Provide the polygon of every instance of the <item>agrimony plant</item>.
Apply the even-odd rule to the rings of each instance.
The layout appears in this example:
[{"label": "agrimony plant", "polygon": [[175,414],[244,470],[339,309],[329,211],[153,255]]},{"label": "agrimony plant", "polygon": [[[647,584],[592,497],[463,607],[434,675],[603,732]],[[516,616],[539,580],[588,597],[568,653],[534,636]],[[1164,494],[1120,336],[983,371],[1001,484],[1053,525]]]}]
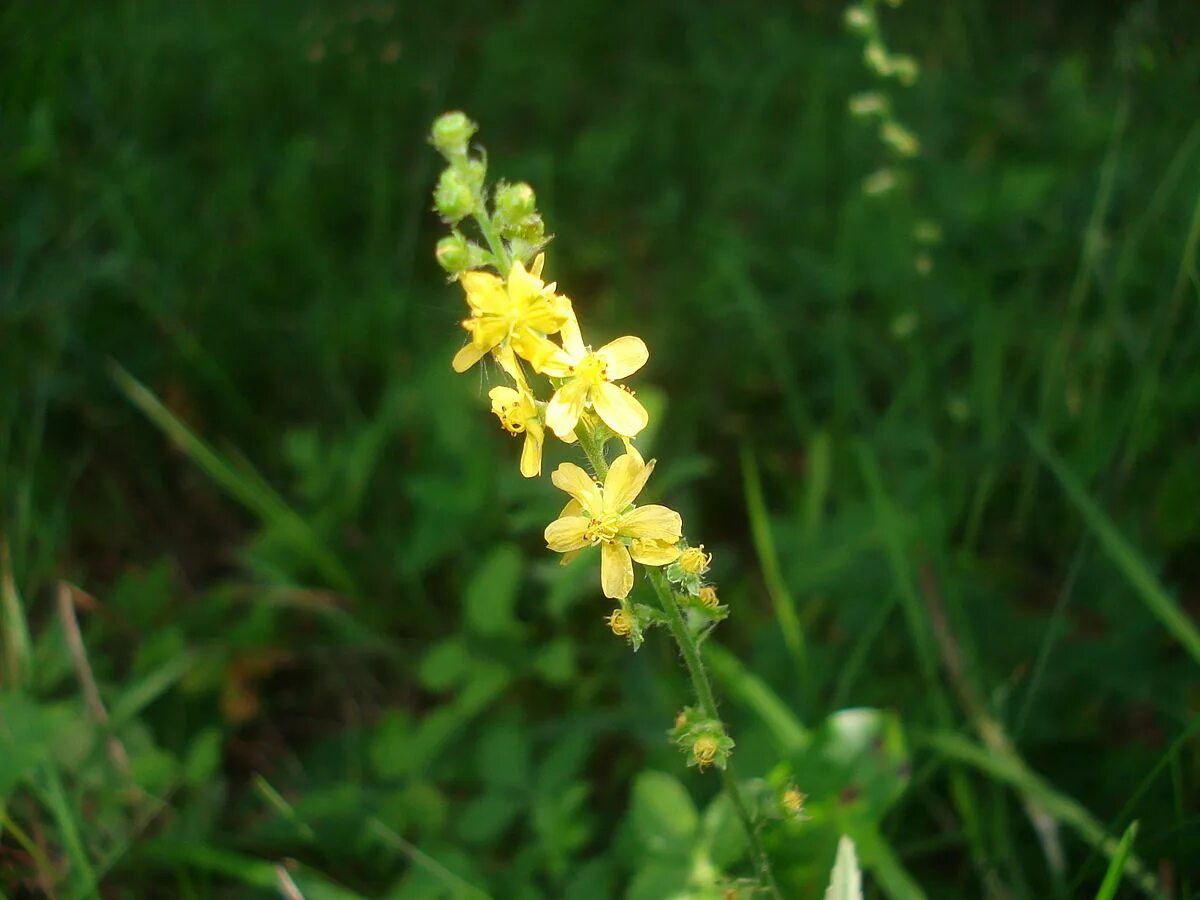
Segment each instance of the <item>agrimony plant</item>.
[{"label": "agrimony plant", "polygon": [[[627,383],[645,364],[650,353],[643,339],[629,334],[595,348],[584,338],[572,299],[543,278],[547,237],[533,189],[525,183],[500,183],[488,190],[486,156],[470,147],[477,126],[461,112],[450,112],[435,120],[430,140],[448,163],[435,188],[435,207],[451,230],[436,246],[437,261],[463,289],[469,313],[462,323],[468,338],[451,362],[455,370],[464,373],[490,355],[510,382],[490,389],[491,409],[506,432],[522,436],[519,471],[527,479],[541,476],[544,443],[551,437],[577,448],[587,466],[562,462],[549,477],[568,498],[559,516],[545,527],[546,543],[566,564],[595,548],[599,550],[600,588],[616,604],[606,619],[612,631],[638,649],[650,628],[661,625],[669,631],[685,662],[694,689],[694,704],[681,710],[668,734],[694,767],[720,771],[725,792],[746,833],[762,889],[779,897],[770,864],[744,795],[729,766],[734,742],[720,718],[700,648],[705,635],[729,613],[706,576],[713,558],[702,545],[689,542],[680,513],[662,505],[636,503],[656,465],[644,459],[635,445],[650,416]],[[636,565],[644,570],[658,602],[653,606],[632,601]],[[799,793],[778,799],[781,807],[795,806]],[[478,239],[467,236],[472,225]]]}]

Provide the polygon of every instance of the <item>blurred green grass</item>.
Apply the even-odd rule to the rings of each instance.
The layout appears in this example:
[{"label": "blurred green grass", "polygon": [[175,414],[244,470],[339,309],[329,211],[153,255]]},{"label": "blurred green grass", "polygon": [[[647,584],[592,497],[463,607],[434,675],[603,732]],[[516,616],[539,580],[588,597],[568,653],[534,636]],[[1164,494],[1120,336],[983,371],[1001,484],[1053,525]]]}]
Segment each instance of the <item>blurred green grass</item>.
[{"label": "blurred green grass", "polygon": [[[673,772],[703,801],[713,785],[684,772],[663,736],[686,692],[673,652],[656,638],[634,657],[604,629],[593,577],[542,552],[541,529],[557,509],[551,490],[516,478],[515,449],[485,413],[486,378],[451,373],[461,302],[431,259],[440,228],[428,206],[437,163],[423,136],[438,111],[463,107],[480,121],[495,173],[532,182],[551,229],[550,269],[605,339],[636,330],[652,347],[642,395],[660,404],[658,485],[717,556],[715,575],[734,613],[718,637],[744,669],[715,654],[743,775],[765,776],[834,710],[867,705],[894,711],[908,735],[913,777],[859,853],[889,895],[909,876],[932,897],[1081,896],[1097,890],[1126,825],[1139,821],[1133,853],[1177,897],[1200,889],[1194,616],[1200,579],[1200,272],[1200,132],[1195,113],[1197,13],[1187,4],[910,4],[882,15],[890,43],[921,61],[922,79],[893,99],[926,148],[895,193],[868,198],[860,183],[886,159],[872,131],[845,113],[847,96],[872,85],[836,5],[505,4],[150,4],[12,4],[0,12],[0,197],[0,494],[3,504],[0,882],[11,897],[56,883],[61,896],[205,896],[280,891],[284,875],[306,896],[656,896],[642,837],[662,805],[697,826],[679,841],[712,841],[721,817],[645,774]],[[772,846],[791,890],[820,891],[833,853],[789,832]],[[111,723],[99,726],[86,704],[55,596],[70,581],[90,666]],[[917,224],[929,218],[944,234],[921,275]],[[1064,871],[1046,863],[1060,841]]]}]

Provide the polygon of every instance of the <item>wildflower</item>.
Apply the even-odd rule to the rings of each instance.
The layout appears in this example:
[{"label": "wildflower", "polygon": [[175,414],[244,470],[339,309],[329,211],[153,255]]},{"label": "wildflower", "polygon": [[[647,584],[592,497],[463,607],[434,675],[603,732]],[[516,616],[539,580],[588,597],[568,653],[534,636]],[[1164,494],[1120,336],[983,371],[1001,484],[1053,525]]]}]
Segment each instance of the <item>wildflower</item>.
[{"label": "wildflower", "polygon": [[794,817],[798,818],[803,817],[804,809],[804,804],[807,799],[807,795],[801,792],[794,786],[789,786],[782,794],[780,798],[780,802],[785,812]]},{"label": "wildflower", "polygon": [[521,475],[528,478],[540,475],[544,434],[544,427],[535,401],[526,389],[517,390],[504,386],[497,386],[488,391],[492,404],[492,411],[499,419],[502,426],[512,435],[525,434],[520,464]]},{"label": "wildflower", "polygon": [[864,49],[864,60],[869,69],[879,75],[886,76],[891,74],[893,65],[892,59],[882,44],[872,41]]},{"label": "wildflower", "polygon": [[881,196],[893,190],[897,185],[897,177],[891,168],[883,167],[865,178],[862,184],[863,191],[869,196]]},{"label": "wildflower", "polygon": [[460,277],[472,315],[461,324],[471,335],[471,341],[457,353],[452,363],[456,372],[466,371],[488,352],[499,348],[512,351],[530,361],[536,371],[541,371],[546,362],[560,351],[545,335],[558,332],[566,320],[559,299],[554,294],[555,284],[544,284],[540,278],[545,255],[539,255],[528,272],[519,260],[514,263],[506,281],[486,272],[466,272]]},{"label": "wildflower", "polygon": [[639,456],[627,453],[613,461],[602,488],[581,467],[571,463],[563,463],[552,473],[552,483],[572,496],[560,517],[545,528],[545,537],[550,550],[568,554],[595,545],[601,546],[601,580],[605,597],[623,600],[634,586],[632,561],[657,566],[672,562],[680,555],[676,545],[681,537],[682,521],[678,513],[661,505],[631,506],[653,470],[654,463],[644,464]]},{"label": "wildflower", "polygon": [[876,92],[864,92],[853,95],[849,101],[849,109],[852,115],[859,117],[865,117],[885,114],[888,110],[888,102],[886,97]]},{"label": "wildflower", "polygon": [[617,608],[605,619],[614,634],[620,637],[624,637],[630,635],[632,631],[632,622],[628,613],[621,608]]},{"label": "wildflower", "polygon": [[697,738],[692,746],[692,753],[693,759],[699,769],[703,769],[712,764],[715,760],[720,749],[720,743],[716,736],[706,734]]},{"label": "wildflower", "polygon": [[697,547],[690,547],[682,551],[678,560],[678,565],[683,572],[689,575],[700,575],[707,571],[712,559],[712,553],[704,553],[704,545],[702,544]]},{"label": "wildflower", "polygon": [[567,380],[556,389],[547,407],[546,422],[557,436],[563,438],[573,432],[584,410],[589,407],[619,436],[633,437],[648,424],[648,413],[628,390],[613,383],[641,369],[649,357],[645,342],[634,336],[621,337],[593,351],[584,345],[577,323],[568,303],[563,306],[567,319],[561,329],[563,347],[553,359],[543,365],[541,372]]},{"label": "wildflower", "polygon": [[719,604],[719,600],[716,587],[712,585],[704,585],[699,590],[698,599],[701,605],[708,609],[716,609]]}]

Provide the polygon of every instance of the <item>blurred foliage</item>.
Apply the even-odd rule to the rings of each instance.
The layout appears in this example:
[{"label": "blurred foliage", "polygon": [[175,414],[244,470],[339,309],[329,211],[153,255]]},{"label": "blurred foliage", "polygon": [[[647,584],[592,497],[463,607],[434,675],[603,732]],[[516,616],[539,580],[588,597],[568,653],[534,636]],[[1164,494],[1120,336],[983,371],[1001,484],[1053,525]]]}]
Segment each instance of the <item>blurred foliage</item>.
[{"label": "blurred foliage", "polygon": [[[889,159],[874,131],[846,113],[848,98],[874,84],[838,4],[458,3],[152,4],[114,3],[8,4],[0,13],[0,499],[0,884],[8,895],[115,896],[717,897],[749,875],[739,834],[708,776],[686,770],[665,735],[687,693],[673,650],[655,635],[636,656],[606,630],[593,572],[559,567],[540,537],[559,500],[515,475],[516,447],[485,412],[489,374],[460,380],[450,371],[462,301],[434,264],[436,158],[423,137],[435,113],[458,106],[480,120],[496,174],[533,183],[551,232],[550,269],[606,339],[634,330],[647,339],[663,425],[643,443],[661,460],[657,485],[716,555],[715,575],[733,614],[710,652],[737,746],[736,769],[769,805],[788,783],[811,795],[805,816],[768,822],[768,839],[788,896],[821,896],[841,832],[853,836],[871,897],[1086,896],[1124,874],[1129,891],[1155,877],[1173,897],[1200,891],[1195,613],[1200,589],[1200,135],[1193,87],[1200,79],[1192,3],[915,3],[878,9],[890,46],[918,60],[922,77],[891,100],[923,148],[886,194],[864,194],[862,182]],[[1116,840],[1138,819],[1132,850]]]}]

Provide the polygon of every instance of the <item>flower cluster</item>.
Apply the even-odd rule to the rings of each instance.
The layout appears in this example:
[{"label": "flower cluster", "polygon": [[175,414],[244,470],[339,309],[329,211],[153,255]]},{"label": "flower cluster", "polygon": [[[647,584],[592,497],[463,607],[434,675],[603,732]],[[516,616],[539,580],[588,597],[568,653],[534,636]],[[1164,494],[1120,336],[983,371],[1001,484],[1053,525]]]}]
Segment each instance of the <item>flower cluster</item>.
[{"label": "flower cluster", "polygon": [[[649,423],[649,412],[624,382],[644,367],[650,355],[643,339],[628,334],[593,348],[584,338],[572,299],[543,279],[546,237],[532,188],[523,183],[501,184],[488,195],[485,157],[469,146],[477,126],[460,112],[445,114],[434,123],[431,140],[448,163],[435,188],[435,208],[452,230],[437,246],[437,260],[463,290],[468,313],[461,323],[468,339],[451,360],[455,371],[464,372],[491,357],[508,383],[490,389],[491,409],[506,432],[524,436],[519,469],[526,478],[541,475],[547,436],[590,449],[591,472],[572,462],[560,463],[550,480],[571,498],[558,517],[545,528],[545,542],[567,562],[593,547],[598,548],[603,595],[621,604],[608,618],[610,629],[638,646],[643,629],[657,622],[654,610],[627,601],[635,581],[635,565],[670,568],[670,577],[710,620],[721,618],[714,588],[701,582],[712,556],[685,543],[681,515],[662,505],[636,503],[654,469],[654,461],[645,462],[633,442]],[[604,447],[613,440],[620,440],[624,452],[610,463],[605,462]],[[463,229],[473,221],[483,242],[469,240]]]}]

